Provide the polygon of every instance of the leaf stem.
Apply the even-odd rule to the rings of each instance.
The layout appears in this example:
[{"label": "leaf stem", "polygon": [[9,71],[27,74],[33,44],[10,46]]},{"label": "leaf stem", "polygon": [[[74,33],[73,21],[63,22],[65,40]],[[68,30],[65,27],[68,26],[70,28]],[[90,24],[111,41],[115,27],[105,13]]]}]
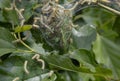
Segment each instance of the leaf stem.
[{"label": "leaf stem", "polygon": [[[18,37],[16,36],[16,34],[13,34],[16,40],[18,40],[20,43],[23,44],[25,47],[28,48],[30,51],[29,52],[35,52],[36,53],[36,51],[34,50],[32,48],[22,41],[21,36],[20,36],[20,33],[18,33]],[[19,50],[20,51],[20,50]],[[28,52],[28,51],[27,52]]]},{"label": "leaf stem", "polygon": [[18,49],[14,52],[16,53],[23,52],[24,54],[24,52],[28,53],[32,53],[34,51],[24,50]]},{"label": "leaf stem", "polygon": [[19,41],[27,48],[33,52],[36,52],[34,50],[21,40]]}]

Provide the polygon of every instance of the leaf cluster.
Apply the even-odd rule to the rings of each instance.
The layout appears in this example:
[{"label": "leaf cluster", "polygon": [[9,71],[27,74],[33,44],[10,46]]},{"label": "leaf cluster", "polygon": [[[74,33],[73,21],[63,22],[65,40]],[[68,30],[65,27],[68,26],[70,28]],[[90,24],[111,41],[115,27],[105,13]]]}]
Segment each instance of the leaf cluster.
[{"label": "leaf cluster", "polygon": [[[120,79],[120,29],[119,24],[120,26],[120,16],[117,14],[105,9],[105,8],[98,6],[94,6],[96,7],[91,6],[86,3],[77,5],[74,0],[59,0],[55,2],[51,0],[50,1],[46,0],[0,0],[0,81],[119,81]],[[116,8],[120,8],[118,5],[114,7]],[[113,8],[113,5],[111,8],[115,9]],[[110,5],[105,5],[108,6]]]}]

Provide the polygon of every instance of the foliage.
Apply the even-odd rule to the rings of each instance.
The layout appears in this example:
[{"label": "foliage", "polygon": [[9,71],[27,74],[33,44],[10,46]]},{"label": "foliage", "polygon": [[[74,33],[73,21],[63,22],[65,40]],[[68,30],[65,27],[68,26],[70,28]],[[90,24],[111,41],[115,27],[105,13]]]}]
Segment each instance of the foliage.
[{"label": "foliage", "polygon": [[[119,81],[120,79],[120,39],[120,29],[119,24],[120,26],[119,6],[115,3],[111,5],[105,1],[106,2],[101,2],[98,6],[92,7],[94,4],[90,6],[87,2],[80,4],[75,3],[73,0],[60,0],[59,3],[49,0],[0,0],[0,81]],[[100,4],[104,4],[111,8],[110,10],[107,10]],[[80,1],[82,0],[77,0]]]}]

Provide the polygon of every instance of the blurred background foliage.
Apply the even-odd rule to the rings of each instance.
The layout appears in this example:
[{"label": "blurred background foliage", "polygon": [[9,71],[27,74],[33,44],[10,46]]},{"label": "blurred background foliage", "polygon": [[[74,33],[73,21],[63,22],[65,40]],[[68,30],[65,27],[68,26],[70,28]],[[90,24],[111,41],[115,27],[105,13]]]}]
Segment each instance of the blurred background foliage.
[{"label": "blurred background foliage", "polygon": [[[24,12],[22,12],[22,16],[26,19],[25,20],[23,27],[22,25],[23,29],[20,28],[21,22],[20,16],[18,12],[14,9],[15,8],[11,9],[11,4],[14,0],[0,0],[0,81],[120,81],[120,15],[117,14],[97,5],[89,5],[85,3],[84,5],[80,5],[75,8],[72,13],[72,22],[78,27],[73,27],[71,28],[71,32],[70,43],[66,42],[64,43],[69,43],[64,46],[59,46],[58,42],[56,42],[57,40],[64,41],[66,40],[64,36],[62,39],[56,38],[54,33],[53,37],[56,39],[50,44],[50,39],[45,40],[47,39],[44,38],[49,36],[48,32],[41,32],[42,29],[32,27],[32,26],[34,22],[34,17],[39,16],[37,15],[41,15],[41,8],[46,0],[15,0],[15,3],[18,10],[23,9],[24,9]],[[32,59],[35,53],[40,54],[42,61],[43,59],[45,63],[45,67],[46,68],[42,69],[42,64],[37,61]],[[61,5],[68,4],[74,0],[60,0],[59,3]],[[27,67],[29,74],[26,74],[24,67],[24,63],[27,59],[28,62]],[[29,32],[29,38],[28,36],[26,40],[22,41],[19,42],[19,34],[21,39],[22,38],[26,37]],[[112,2],[113,6],[106,5],[114,9],[115,8],[120,8],[119,6],[115,6]],[[68,26],[70,26],[70,24],[66,24],[64,28]],[[63,35],[67,32],[66,30],[63,33]],[[18,39],[18,42],[14,41]],[[64,6],[69,6],[70,5],[66,5]],[[47,35],[45,34],[43,33],[47,33]],[[56,32],[59,33],[61,32]],[[67,51],[66,49],[67,46]]]}]

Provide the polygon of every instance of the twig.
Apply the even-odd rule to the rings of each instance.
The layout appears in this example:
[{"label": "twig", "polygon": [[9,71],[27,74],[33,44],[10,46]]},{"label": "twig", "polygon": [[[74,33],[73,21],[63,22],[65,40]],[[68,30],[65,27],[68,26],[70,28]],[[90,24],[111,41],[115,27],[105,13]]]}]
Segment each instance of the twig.
[{"label": "twig", "polygon": [[120,12],[116,10],[104,5],[100,3],[97,4],[102,7],[111,11],[119,15],[120,15]]}]

